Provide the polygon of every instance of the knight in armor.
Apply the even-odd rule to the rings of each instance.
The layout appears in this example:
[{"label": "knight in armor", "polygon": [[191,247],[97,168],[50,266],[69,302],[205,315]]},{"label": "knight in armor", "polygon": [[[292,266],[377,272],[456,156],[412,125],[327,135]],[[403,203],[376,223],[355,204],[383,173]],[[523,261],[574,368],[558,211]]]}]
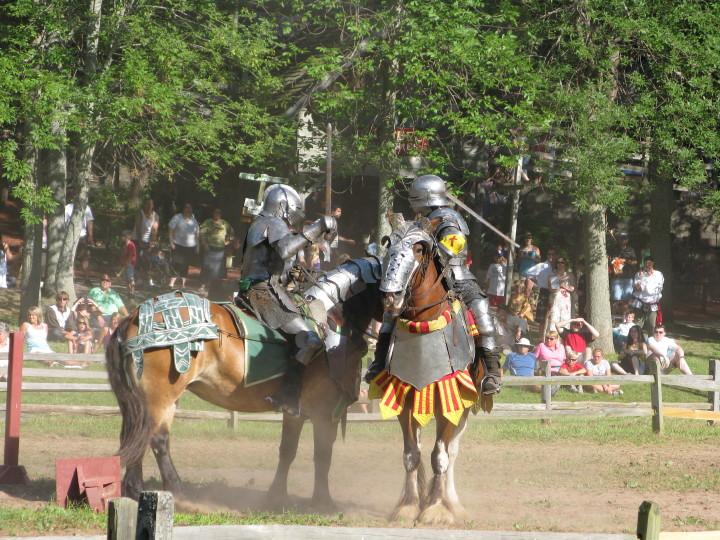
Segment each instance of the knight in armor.
[{"label": "knight in armor", "polygon": [[265,190],[262,209],[249,228],[245,242],[239,295],[241,300],[250,305],[261,321],[284,334],[293,347],[294,351],[280,388],[273,396],[267,398],[276,410],[300,416],[300,396],[304,369],[323,347],[323,342],[301,316],[287,291],[290,271],[297,255],[309,244],[320,241],[332,241],[337,232],[336,220],[331,216],[325,216],[306,226],[299,232],[304,219],[304,204],[298,193],[291,186],[276,184]]},{"label": "knight in armor", "polygon": [[[469,229],[463,217],[451,207],[446,195],[445,181],[436,175],[423,175],[414,180],[409,191],[409,201],[414,211],[426,217],[435,225],[435,237],[447,287],[455,292],[472,313],[479,335],[476,339],[477,345],[475,362],[481,361],[485,368],[485,377],[482,382],[481,391],[485,394],[494,394],[501,390],[501,382],[499,356],[496,346],[494,322],[489,310],[489,302],[467,265],[467,240]],[[385,367],[394,321],[389,312],[386,312],[379,334],[374,360],[364,377],[369,384]]]}]

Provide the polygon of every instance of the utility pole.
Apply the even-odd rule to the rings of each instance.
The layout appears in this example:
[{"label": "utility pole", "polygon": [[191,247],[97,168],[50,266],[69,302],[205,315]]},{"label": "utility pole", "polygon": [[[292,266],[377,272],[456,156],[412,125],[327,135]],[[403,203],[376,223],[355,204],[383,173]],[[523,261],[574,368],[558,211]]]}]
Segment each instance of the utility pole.
[{"label": "utility pole", "polygon": [[332,191],[332,127],[331,123],[327,123],[327,148],[326,171],[325,203],[325,214],[328,215],[332,212],[331,204],[332,205],[331,195]]}]

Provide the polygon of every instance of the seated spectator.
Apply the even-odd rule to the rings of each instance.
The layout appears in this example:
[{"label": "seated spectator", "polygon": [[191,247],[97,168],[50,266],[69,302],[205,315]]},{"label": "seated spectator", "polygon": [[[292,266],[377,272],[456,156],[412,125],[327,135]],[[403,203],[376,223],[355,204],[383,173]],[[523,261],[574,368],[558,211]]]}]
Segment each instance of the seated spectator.
[{"label": "seated spectator", "polygon": [[73,310],[68,306],[69,296],[66,291],[61,291],[56,296],[56,304],[47,308],[45,317],[48,328],[48,341],[63,342],[66,340],[66,335],[75,329],[76,316]]},{"label": "seated spectator", "polygon": [[524,319],[528,322],[534,322],[534,317],[530,300],[528,296],[525,292],[525,286],[523,281],[518,281],[515,287],[510,303],[511,313],[516,316]]},{"label": "seated spectator", "polygon": [[683,373],[689,375],[693,375],[684,357],[684,351],[675,340],[667,337],[664,325],[659,324],[654,327],[654,335],[648,339],[647,345],[649,356],[646,358],[659,360],[664,373],[668,373],[676,367]]},{"label": "seated spectator", "polygon": [[[592,359],[585,362],[585,367],[587,371],[586,376],[611,376],[611,369],[608,361],[604,358],[602,349],[597,348],[592,351]],[[586,388],[593,393],[605,393],[609,395],[622,395],[623,393],[619,385],[606,384],[608,385],[597,384],[593,385],[586,385]]]},{"label": "seated spectator", "polygon": [[111,282],[109,275],[104,274],[101,279],[101,283],[99,287],[95,287],[88,292],[88,298],[92,300],[98,308],[104,319],[105,323],[109,323],[111,315],[116,312],[120,312],[123,316],[127,316],[128,312],[119,294],[110,288]]},{"label": "seated spectator", "polygon": [[626,340],[622,344],[622,348],[617,361],[611,362],[611,369],[618,374],[626,375],[630,373],[637,375],[641,375],[645,373],[645,365],[644,361],[648,354],[648,350],[643,333],[642,328],[637,325],[633,325],[630,329]]},{"label": "seated spectator", "polygon": [[80,297],[75,303],[72,308],[75,314],[76,321],[79,316],[83,316],[86,317],[90,323],[90,327],[97,339],[97,337],[103,328],[107,325],[97,304],[93,300],[88,297]]},{"label": "seated spectator", "polygon": [[627,312],[624,318],[624,322],[619,324],[616,328],[613,329],[613,340],[615,352],[619,353],[622,349],[622,345],[628,335],[630,328],[635,325],[635,312]]},{"label": "seated spectator", "polygon": [[[527,338],[521,338],[515,345],[517,352],[512,352],[507,355],[505,362],[501,370],[501,375],[506,373],[515,376],[532,376],[535,374],[537,359],[535,355],[530,351],[531,345]],[[541,391],[541,385],[524,385],[519,388],[524,391],[537,392]]]},{"label": "seated spectator", "polygon": [[0,322],[0,381],[4,381],[7,380],[7,369],[9,362],[9,329],[7,324],[3,322]]},{"label": "seated spectator", "polygon": [[20,329],[25,335],[25,341],[28,347],[27,352],[34,353],[55,353],[48,344],[47,340],[48,332],[48,328],[42,319],[42,313],[39,307],[35,306],[28,309],[27,316],[28,320],[22,323]]},{"label": "seated spectator", "polygon": [[[578,360],[579,355],[576,351],[572,350],[568,352],[566,360],[559,369],[559,375],[568,376],[581,376],[586,375],[587,370]],[[583,393],[583,388],[581,384],[576,385],[569,385],[569,391],[577,393]]]},{"label": "seated spectator", "polygon": [[[558,332],[553,330],[546,333],[545,340],[536,347],[535,354],[539,362],[545,361],[546,360],[550,362],[550,366],[551,374],[557,375],[560,368],[566,359],[566,352],[564,347],[558,341]],[[540,367],[543,367],[540,362]]]},{"label": "seated spectator", "polygon": [[76,325],[76,330],[68,333],[67,339],[69,352],[71,354],[88,354],[92,351],[93,339],[93,331],[91,330],[88,318],[84,316],[80,316],[77,320]]},{"label": "seated spectator", "polygon": [[120,319],[120,314],[116,312],[111,316],[109,325],[102,328],[99,336],[95,343],[93,352],[96,353],[98,352],[101,345],[103,346],[104,350],[107,350],[107,346],[111,337],[112,333],[116,330],[119,325]]},{"label": "seated spectator", "polygon": [[592,358],[592,352],[589,343],[593,341],[599,336],[599,332],[582,318],[575,318],[557,322],[555,326],[560,335],[567,354],[569,351],[573,350],[577,352],[579,356],[579,362],[583,363]]},{"label": "seated spectator", "polygon": [[528,333],[528,326],[527,321],[523,319],[511,314],[509,305],[502,305],[497,308],[497,314],[495,321],[497,342],[505,354],[512,350],[513,345],[524,335]]}]

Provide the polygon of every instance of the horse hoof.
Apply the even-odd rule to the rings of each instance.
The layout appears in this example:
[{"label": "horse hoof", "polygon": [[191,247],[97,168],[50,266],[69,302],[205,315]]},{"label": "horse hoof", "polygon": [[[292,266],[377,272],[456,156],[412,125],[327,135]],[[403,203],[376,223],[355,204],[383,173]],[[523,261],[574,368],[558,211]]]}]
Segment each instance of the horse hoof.
[{"label": "horse hoof", "polygon": [[428,525],[454,525],[458,524],[458,519],[452,511],[442,503],[436,503],[424,509],[420,515],[419,519],[420,523]]},{"label": "horse hoof", "polygon": [[420,509],[418,505],[402,505],[397,507],[389,517],[389,521],[394,522],[404,522],[413,523],[417,520],[420,513]]}]

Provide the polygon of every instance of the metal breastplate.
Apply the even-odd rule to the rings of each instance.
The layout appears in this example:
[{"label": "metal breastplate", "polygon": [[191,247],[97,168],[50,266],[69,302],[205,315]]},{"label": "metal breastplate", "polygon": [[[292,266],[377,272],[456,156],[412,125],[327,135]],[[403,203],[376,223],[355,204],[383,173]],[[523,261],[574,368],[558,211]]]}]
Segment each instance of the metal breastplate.
[{"label": "metal breastplate", "polygon": [[449,266],[455,280],[476,280],[475,276],[470,271],[467,266],[467,254],[468,250],[467,243],[469,232],[469,228],[463,217],[456,211],[446,207],[442,207],[434,210],[426,217],[431,221],[437,218],[442,218],[435,228],[435,237],[437,242],[440,259],[444,267]]},{"label": "metal breastplate", "polygon": [[275,242],[292,233],[287,226],[280,218],[271,216],[259,216],[252,224],[247,233],[245,251],[243,256],[242,277],[266,281],[274,276],[284,283],[294,258],[283,260],[270,243]]}]

